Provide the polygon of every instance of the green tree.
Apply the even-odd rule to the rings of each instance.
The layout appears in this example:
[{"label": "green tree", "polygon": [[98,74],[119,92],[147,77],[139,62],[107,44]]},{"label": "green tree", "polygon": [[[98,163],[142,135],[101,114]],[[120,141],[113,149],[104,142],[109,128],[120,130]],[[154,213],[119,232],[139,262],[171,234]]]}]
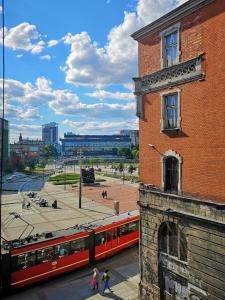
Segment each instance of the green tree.
[{"label": "green tree", "polygon": [[29,159],[27,162],[27,166],[29,167],[30,171],[34,170],[35,166],[35,160],[33,159]]},{"label": "green tree", "polygon": [[55,146],[53,145],[45,145],[45,146],[42,152],[42,155],[47,158],[52,158],[57,157],[57,150]]},{"label": "green tree", "polygon": [[124,165],[121,161],[118,166],[119,171],[121,174],[124,170]]},{"label": "green tree", "polygon": [[45,159],[40,159],[39,164],[40,168],[43,168],[44,169],[46,165],[46,163]]},{"label": "green tree", "polygon": [[129,165],[128,170],[128,174],[129,172],[132,176],[133,171],[134,173],[135,167],[133,165]]},{"label": "green tree", "polygon": [[130,157],[131,155],[131,150],[129,148],[121,147],[118,149],[118,154],[119,156]]},{"label": "green tree", "polygon": [[134,159],[138,159],[139,157],[139,147],[138,146],[134,146],[131,151],[131,154]]}]

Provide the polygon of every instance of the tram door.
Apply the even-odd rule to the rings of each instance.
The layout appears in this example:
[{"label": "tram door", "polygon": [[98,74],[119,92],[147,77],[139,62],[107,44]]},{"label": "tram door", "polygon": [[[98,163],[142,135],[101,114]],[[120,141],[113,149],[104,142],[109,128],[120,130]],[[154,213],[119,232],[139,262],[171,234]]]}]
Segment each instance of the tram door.
[{"label": "tram door", "polygon": [[117,228],[113,228],[115,229],[112,229],[112,248],[116,247],[118,243],[117,240]]}]

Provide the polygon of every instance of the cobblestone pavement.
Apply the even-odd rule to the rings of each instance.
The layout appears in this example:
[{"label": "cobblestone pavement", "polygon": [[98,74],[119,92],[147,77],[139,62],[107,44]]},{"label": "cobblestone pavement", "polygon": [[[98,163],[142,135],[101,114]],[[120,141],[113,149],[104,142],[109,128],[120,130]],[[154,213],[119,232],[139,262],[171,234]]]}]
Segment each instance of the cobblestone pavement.
[{"label": "cobblestone pavement", "polygon": [[[19,291],[15,294],[4,298],[6,300],[81,300],[85,299],[90,300],[101,300],[105,299],[126,300],[138,300],[138,294],[139,273],[138,256],[138,246],[135,246],[120,253],[110,258],[101,261],[97,266],[101,274],[105,268],[109,269],[110,279],[110,286],[113,292],[106,291],[104,296],[96,291],[92,291],[90,285],[92,274],[92,267],[83,268],[82,270],[78,270],[49,281],[41,283],[37,286],[32,287]],[[101,275],[100,276],[100,291],[102,288]]]}]

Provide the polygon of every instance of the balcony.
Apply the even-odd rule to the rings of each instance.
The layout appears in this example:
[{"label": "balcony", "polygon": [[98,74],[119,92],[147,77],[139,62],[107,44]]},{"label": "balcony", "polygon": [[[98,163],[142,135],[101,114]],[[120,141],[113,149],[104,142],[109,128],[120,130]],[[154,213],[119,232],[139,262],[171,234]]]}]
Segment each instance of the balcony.
[{"label": "balcony", "polygon": [[140,77],[133,78],[135,85],[135,90],[134,94],[139,96],[156,91],[181,84],[182,84],[196,80],[204,79],[205,74],[202,70],[201,64],[203,59],[201,54],[199,56],[187,61],[163,69],[154,73]]}]

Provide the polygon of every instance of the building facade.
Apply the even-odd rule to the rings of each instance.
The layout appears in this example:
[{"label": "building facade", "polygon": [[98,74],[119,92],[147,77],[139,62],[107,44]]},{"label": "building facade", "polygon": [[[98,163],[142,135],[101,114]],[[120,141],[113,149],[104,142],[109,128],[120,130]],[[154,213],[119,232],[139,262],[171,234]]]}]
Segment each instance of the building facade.
[{"label": "building facade", "polygon": [[137,130],[121,130],[120,133],[120,135],[126,135],[130,137],[131,141],[131,145],[134,146],[138,146],[139,144],[139,131]]},{"label": "building facade", "polygon": [[37,140],[23,139],[23,138],[20,132],[19,140],[18,142],[14,142],[14,143],[10,145],[10,149],[11,153],[14,158],[19,158],[22,160],[20,161],[25,161],[29,159],[39,159],[44,148],[45,144],[42,140]]},{"label": "building facade", "polygon": [[42,141],[46,144],[57,145],[58,143],[58,124],[54,122],[50,122],[50,123],[42,125]]},{"label": "building facade", "polygon": [[112,155],[112,156],[117,154],[117,149],[121,147],[122,148],[126,148],[130,149],[131,145],[130,137],[126,135],[127,136],[119,135],[78,135],[71,133],[65,133],[63,138],[59,139],[62,143],[62,154],[66,156],[78,156],[81,149],[85,156],[105,156]]},{"label": "building facade", "polygon": [[141,220],[140,249],[140,270],[141,274],[140,289],[141,299],[221,300],[225,298],[225,105],[225,37],[224,33],[225,23],[225,0],[190,0],[157,20],[134,33],[132,37],[138,41],[139,57],[139,77],[134,78],[137,101],[137,114],[139,118],[140,172],[140,196],[139,200]]},{"label": "building facade", "polygon": [[[4,170],[9,158],[9,124],[8,120],[0,118],[0,162],[1,162],[2,157],[3,159],[3,172]],[[0,168],[1,168],[1,164],[0,163]],[[3,141],[2,139],[3,137]],[[3,156],[2,155],[3,152]]]}]

